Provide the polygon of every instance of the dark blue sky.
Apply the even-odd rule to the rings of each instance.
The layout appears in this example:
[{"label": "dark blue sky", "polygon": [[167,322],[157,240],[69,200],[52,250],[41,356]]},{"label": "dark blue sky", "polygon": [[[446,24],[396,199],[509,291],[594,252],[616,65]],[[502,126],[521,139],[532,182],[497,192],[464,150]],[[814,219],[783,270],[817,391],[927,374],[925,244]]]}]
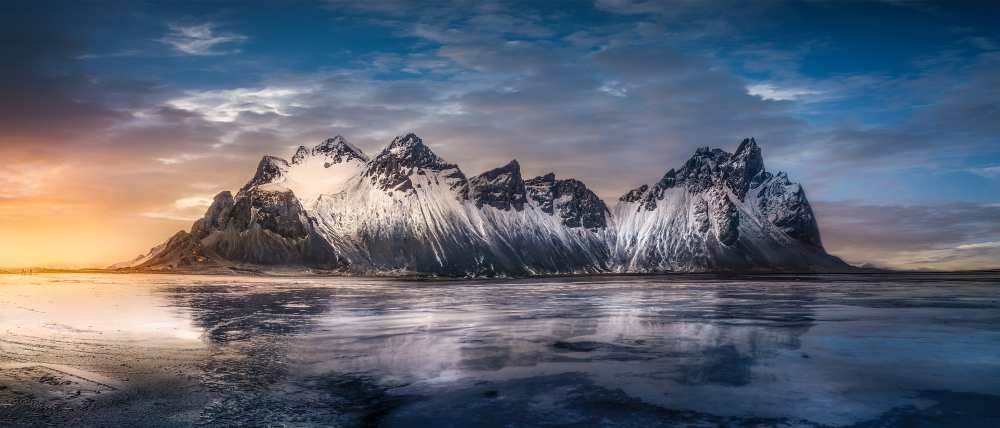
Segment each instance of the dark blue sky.
[{"label": "dark blue sky", "polygon": [[[997,265],[1000,251],[1000,75],[1000,8],[997,2],[746,2],[607,0],[568,2],[431,2],[332,1],[320,2],[15,2],[3,6],[4,66],[0,121],[6,136],[0,149],[13,162],[0,171],[0,182],[10,189],[0,196],[8,204],[47,195],[31,172],[43,164],[74,173],[73,189],[105,189],[114,182],[117,197],[98,202],[175,227],[203,208],[193,201],[243,181],[261,154],[287,155],[292,147],[341,133],[371,154],[396,134],[412,130],[424,137],[438,153],[472,175],[517,157],[529,175],[550,171],[582,179],[610,202],[633,186],[657,179],[667,168],[681,164],[699,145],[732,149],[744,135],[758,138],[769,170],[787,170],[816,203],[825,239],[833,251],[855,261],[874,259],[892,266]],[[135,171],[110,173],[94,163],[128,164]]]}]

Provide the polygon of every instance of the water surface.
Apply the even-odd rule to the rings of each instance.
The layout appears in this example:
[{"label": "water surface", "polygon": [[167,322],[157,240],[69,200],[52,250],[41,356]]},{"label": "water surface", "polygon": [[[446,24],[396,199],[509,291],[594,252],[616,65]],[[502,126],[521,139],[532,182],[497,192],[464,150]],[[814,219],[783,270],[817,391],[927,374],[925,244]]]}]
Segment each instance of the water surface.
[{"label": "water surface", "polygon": [[211,426],[861,426],[1000,426],[1000,282],[997,275],[969,274],[768,276],[727,278],[714,276],[603,277],[488,281],[402,281],[386,279],[64,274],[60,275],[0,275],[0,425]]}]

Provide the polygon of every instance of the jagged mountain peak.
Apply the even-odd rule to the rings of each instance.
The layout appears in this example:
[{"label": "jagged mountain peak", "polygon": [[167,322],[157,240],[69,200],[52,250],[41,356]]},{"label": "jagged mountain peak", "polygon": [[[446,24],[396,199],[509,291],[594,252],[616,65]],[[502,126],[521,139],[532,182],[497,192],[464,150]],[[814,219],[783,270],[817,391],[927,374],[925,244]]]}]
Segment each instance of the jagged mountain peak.
[{"label": "jagged mountain peak", "polygon": [[258,165],[255,174],[251,180],[244,186],[243,190],[273,182],[278,178],[284,175],[287,171],[289,167],[289,163],[284,159],[269,155],[264,155]]},{"label": "jagged mountain peak", "polygon": [[519,162],[515,159],[513,159],[505,165],[497,169],[511,170],[515,170],[520,171],[520,167]]},{"label": "jagged mountain peak", "polygon": [[735,153],[737,155],[746,152],[755,150],[759,152],[760,148],[756,142],[754,137],[747,137],[742,140],[737,149]]},{"label": "jagged mountain peak", "polygon": [[[386,191],[401,191],[407,193],[412,193],[415,183],[409,178],[413,175],[425,175],[429,172],[438,175],[445,180],[450,188],[457,193],[459,199],[464,200],[469,197],[469,186],[468,181],[458,166],[447,162],[442,158],[433,153],[421,138],[412,133],[394,137],[391,143],[368,164],[363,175],[368,178],[380,189]],[[438,180],[433,183],[439,184]]]},{"label": "jagged mountain peak", "polygon": [[557,179],[553,172],[548,173],[525,181],[525,187],[529,196],[544,213],[560,215],[563,225],[571,228],[582,227],[593,230],[602,229],[607,226],[607,218],[609,211],[604,202],[581,181],[574,179]]},{"label": "jagged mountain peak", "polygon": [[525,184],[532,185],[551,185],[555,183],[556,177],[554,172],[550,172],[543,175],[527,180]]},{"label": "jagged mountain peak", "polygon": [[299,146],[296,150],[291,159],[291,164],[298,164],[304,161],[308,157],[309,157],[311,153],[309,149],[305,146]]},{"label": "jagged mountain peak", "polygon": [[364,154],[362,150],[349,142],[341,135],[336,136],[325,140],[312,149],[312,155],[325,155],[334,158],[339,161],[345,161],[352,158],[366,162],[370,159]]},{"label": "jagged mountain peak", "polygon": [[325,159],[324,163],[326,167],[348,161],[352,159],[356,159],[362,162],[366,162],[370,159],[364,154],[362,150],[347,141],[344,137],[339,135],[325,140],[310,149],[305,146],[299,146],[296,151],[291,160],[291,164],[300,164],[310,157],[321,157]]},{"label": "jagged mountain peak", "polygon": [[652,186],[645,185],[631,190],[621,197],[622,201],[634,202],[643,199],[645,208],[651,210],[655,208],[657,200],[662,199],[665,190],[681,185],[694,192],[705,192],[723,181],[742,200],[750,188],[769,177],[764,169],[762,153],[754,138],[744,138],[734,154],[724,150],[707,146],[697,148],[692,156],[678,169],[671,168]]},{"label": "jagged mountain peak", "polygon": [[[742,140],[734,153],[706,147],[699,148],[679,169],[669,169],[656,184],[640,186],[622,196],[616,212],[618,224],[618,250],[629,266],[655,266],[659,269],[714,269],[726,266],[779,266],[809,269],[810,264],[839,267],[842,262],[824,253],[815,218],[801,186],[789,180],[784,172],[772,174],[765,170],[761,149],[752,137]],[[652,229],[656,235],[665,237],[662,241],[642,240]]]},{"label": "jagged mountain peak", "polygon": [[409,155],[415,152],[430,152],[430,150],[419,136],[411,132],[403,135],[396,136],[384,150],[383,154],[387,153],[397,156],[404,156]]},{"label": "jagged mountain peak", "polygon": [[400,160],[401,164],[408,167],[422,168],[443,169],[454,167],[456,165],[448,163],[442,158],[438,156],[426,145],[422,139],[413,133],[409,133],[394,138],[390,143],[373,161],[374,163],[383,162],[389,159],[396,159]]},{"label": "jagged mountain peak", "polygon": [[491,179],[494,177],[505,175],[517,175],[519,178],[521,175],[520,170],[520,166],[517,160],[515,159],[504,165],[484,172],[475,177],[486,177]]},{"label": "jagged mountain peak", "polygon": [[743,140],[735,152],[724,166],[722,170],[723,178],[736,195],[742,200],[753,185],[762,181],[760,175],[766,172],[764,167],[764,163],[761,149],[753,138],[748,138]]},{"label": "jagged mountain peak", "polygon": [[350,146],[346,138],[339,134],[325,140],[316,146],[316,150],[322,147],[330,147],[343,146],[345,145]]},{"label": "jagged mountain peak", "polygon": [[507,164],[485,172],[469,179],[473,202],[480,208],[485,204],[501,210],[508,210],[512,208],[520,211],[527,202],[525,184],[522,178],[519,164],[515,159]]}]

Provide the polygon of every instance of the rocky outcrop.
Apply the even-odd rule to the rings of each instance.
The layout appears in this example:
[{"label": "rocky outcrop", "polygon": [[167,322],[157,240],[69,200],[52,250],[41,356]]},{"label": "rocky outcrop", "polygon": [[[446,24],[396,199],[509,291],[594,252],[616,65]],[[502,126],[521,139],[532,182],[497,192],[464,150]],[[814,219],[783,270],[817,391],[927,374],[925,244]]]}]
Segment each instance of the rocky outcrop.
[{"label": "rocky outcrop", "polygon": [[528,180],[526,184],[528,194],[541,208],[545,213],[558,215],[562,219],[562,223],[568,227],[582,227],[590,229],[604,229],[607,225],[608,209],[601,199],[581,182],[574,179],[557,180],[554,173],[550,173]]},{"label": "rocky outcrop", "polygon": [[487,171],[470,179],[472,198],[478,208],[488,205],[498,209],[505,210],[515,209],[521,211],[527,201],[525,185],[520,172],[520,166],[516,160],[512,160],[508,165]]}]

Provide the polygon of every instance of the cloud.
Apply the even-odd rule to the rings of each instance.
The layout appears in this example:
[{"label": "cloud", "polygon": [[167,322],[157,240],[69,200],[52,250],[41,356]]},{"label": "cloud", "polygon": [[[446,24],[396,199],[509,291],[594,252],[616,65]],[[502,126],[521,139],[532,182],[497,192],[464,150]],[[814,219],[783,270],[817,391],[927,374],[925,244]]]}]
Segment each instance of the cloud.
[{"label": "cloud", "polygon": [[961,250],[976,249],[985,249],[1000,248],[1000,241],[992,241],[990,242],[983,242],[968,244],[962,244],[954,248]]},{"label": "cloud", "polygon": [[991,179],[996,178],[1000,178],[1000,165],[993,165],[995,166],[990,166],[975,168],[968,170],[974,174]]},{"label": "cloud", "polygon": [[204,195],[189,196],[176,199],[171,205],[148,211],[141,213],[143,217],[160,220],[183,221],[193,221],[202,217],[206,209],[212,204],[214,198]]},{"label": "cloud", "polygon": [[933,268],[938,269],[1000,268],[1000,224],[996,220],[1000,215],[1000,204],[953,203],[932,205],[876,205],[857,202],[819,203],[814,204],[826,249],[856,264],[869,263],[892,268],[907,269]]},{"label": "cloud", "polygon": [[[655,36],[629,26],[611,35],[599,28],[590,28],[590,37],[601,49],[562,37],[552,21],[493,3],[486,9],[475,8],[440,22],[417,13],[398,22],[387,15],[384,25],[409,37],[420,37],[422,49],[397,54],[373,56],[370,62],[334,72],[267,79],[259,85],[206,90],[190,90],[167,99],[163,104],[212,123],[207,128],[261,132],[273,140],[248,144],[284,157],[289,147],[340,132],[369,151],[380,150],[395,134],[415,130],[440,154],[473,175],[517,157],[529,175],[554,171],[562,176],[582,179],[611,201],[627,189],[655,179],[687,159],[698,145],[734,147],[743,136],[754,135],[771,151],[795,141],[804,124],[788,116],[788,104],[749,95],[742,79],[715,67],[704,58],[674,49]],[[407,75],[414,70],[413,57],[423,64],[432,64],[441,76],[384,79],[383,75]],[[197,151],[177,150],[157,158],[161,163],[175,165]],[[627,176],[617,173],[625,164],[634,174]]]},{"label": "cloud", "polygon": [[[0,130],[0,154],[45,160],[45,165],[77,161],[52,177],[35,180],[24,171],[0,172],[0,190],[23,199],[45,198],[52,182],[85,203],[145,219],[145,225],[185,223],[200,213],[197,206],[178,207],[177,202],[192,195],[240,187],[263,153],[289,157],[294,147],[342,133],[370,153],[380,150],[395,134],[415,130],[441,155],[471,175],[518,158],[528,176],[549,172],[581,179],[611,203],[627,189],[659,178],[667,168],[680,166],[699,145],[733,149],[741,138],[754,135],[763,147],[768,165],[802,169],[794,174],[817,199],[864,197],[868,188],[832,196],[815,190],[827,182],[857,187],[867,173],[939,167],[993,176],[997,150],[997,58],[973,31],[960,34],[962,54],[931,53],[910,72],[890,75],[855,72],[810,76],[800,69],[806,60],[825,58],[828,40],[775,41],[771,32],[785,19],[753,19],[771,3],[740,9],[716,2],[637,1],[607,0],[577,17],[565,11],[508,2],[436,2],[433,8],[411,2],[328,2],[334,23],[377,34],[376,43],[351,45],[345,61],[328,61],[312,31],[281,35],[317,59],[313,65],[281,53],[254,51],[254,63],[236,79],[209,79],[178,64],[216,71],[234,67],[235,58],[220,56],[240,51],[250,36],[223,31],[215,23],[170,25],[167,35],[145,34],[139,44],[100,44],[111,55],[151,51],[148,45],[161,43],[180,54],[208,57],[196,62],[174,57],[147,61],[101,61],[83,42],[104,33],[75,27],[13,23],[0,27],[3,40],[17,40],[0,47],[7,61],[0,68]],[[974,252],[980,257],[987,248],[958,248],[1000,239],[947,225],[948,221],[964,224],[983,209],[921,206],[876,207],[855,203],[827,210],[820,223],[830,246],[853,260],[880,260],[895,266],[909,266],[920,257],[937,260]],[[908,216],[927,219],[927,230],[897,224]],[[929,221],[934,211],[944,209],[948,220]],[[975,162],[944,164],[971,153]],[[128,75],[165,81],[119,79]],[[863,241],[877,235],[882,244]],[[864,234],[850,232],[855,223]]]},{"label": "cloud", "polygon": [[757,96],[765,100],[792,101],[798,100],[812,96],[822,94],[822,91],[813,90],[802,88],[787,88],[779,87],[774,84],[763,83],[759,84],[747,85],[747,92],[751,95]]},{"label": "cloud", "polygon": [[62,165],[51,165],[40,162],[8,162],[0,164],[0,200],[18,199],[37,195],[43,192],[66,168]]},{"label": "cloud", "polygon": [[188,55],[203,56],[225,55],[239,53],[239,49],[233,48],[223,49],[222,46],[229,46],[245,42],[249,37],[235,33],[221,33],[216,31],[216,23],[206,23],[194,25],[175,24],[168,24],[169,33],[158,41],[173,47],[177,51]]},{"label": "cloud", "polygon": [[223,90],[189,91],[183,96],[167,100],[164,104],[177,109],[197,113],[208,120],[219,122],[234,122],[240,113],[266,114],[275,114],[281,116],[288,116],[287,109],[292,106],[293,100],[296,96],[304,93],[306,89],[283,87],[266,87],[262,88],[240,88]]},{"label": "cloud", "polygon": [[125,50],[103,53],[92,53],[82,54],[75,56],[75,59],[84,60],[91,60],[113,58],[119,58],[139,56],[144,52],[138,49],[125,49]]},{"label": "cloud", "polygon": [[176,165],[187,162],[195,160],[202,159],[209,155],[203,153],[199,154],[186,153],[183,153],[172,156],[164,157],[159,157],[155,159],[162,164],[167,165]]}]

